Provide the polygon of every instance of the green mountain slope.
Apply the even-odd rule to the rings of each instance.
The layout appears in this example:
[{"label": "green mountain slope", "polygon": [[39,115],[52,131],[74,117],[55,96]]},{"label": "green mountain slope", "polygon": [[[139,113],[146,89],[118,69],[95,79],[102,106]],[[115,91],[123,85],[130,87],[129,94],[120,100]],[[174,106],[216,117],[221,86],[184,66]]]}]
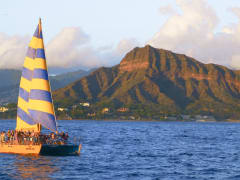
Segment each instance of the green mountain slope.
[{"label": "green mountain slope", "polygon": [[55,76],[51,76],[49,77],[51,85],[52,90],[55,90],[63,87],[75,81],[84,76],[88,75],[92,70],[89,71],[79,70],[78,71],[70,72],[62,74]]}]

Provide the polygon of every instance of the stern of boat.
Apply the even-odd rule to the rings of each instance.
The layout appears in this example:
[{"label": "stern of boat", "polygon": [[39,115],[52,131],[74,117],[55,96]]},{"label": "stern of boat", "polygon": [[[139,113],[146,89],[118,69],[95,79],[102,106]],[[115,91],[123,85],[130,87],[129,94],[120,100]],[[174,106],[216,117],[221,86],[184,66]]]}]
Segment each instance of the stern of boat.
[{"label": "stern of boat", "polygon": [[43,144],[40,152],[40,155],[51,156],[76,156],[80,155],[81,145],[82,144],[78,145],[74,145],[70,144],[60,145],[44,144],[44,146]]}]

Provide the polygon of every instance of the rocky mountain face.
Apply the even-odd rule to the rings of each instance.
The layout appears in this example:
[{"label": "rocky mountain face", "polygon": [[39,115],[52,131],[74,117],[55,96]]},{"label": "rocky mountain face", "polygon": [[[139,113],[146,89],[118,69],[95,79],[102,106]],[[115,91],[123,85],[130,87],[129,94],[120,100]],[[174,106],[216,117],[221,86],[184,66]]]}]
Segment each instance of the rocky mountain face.
[{"label": "rocky mountain face", "polygon": [[240,117],[240,71],[231,70],[223,66],[212,64],[205,64],[183,54],[178,54],[162,49],[157,49],[148,45],[142,48],[135,48],[127,54],[122,60],[120,64],[110,68],[100,68],[93,72],[89,75],[82,78],[69,85],[54,92],[54,99],[59,103],[68,102],[73,104],[84,101],[88,101],[92,103],[103,103],[118,107],[136,105],[142,105],[155,112],[162,113],[200,114],[213,115],[225,118],[232,117],[230,118]]}]

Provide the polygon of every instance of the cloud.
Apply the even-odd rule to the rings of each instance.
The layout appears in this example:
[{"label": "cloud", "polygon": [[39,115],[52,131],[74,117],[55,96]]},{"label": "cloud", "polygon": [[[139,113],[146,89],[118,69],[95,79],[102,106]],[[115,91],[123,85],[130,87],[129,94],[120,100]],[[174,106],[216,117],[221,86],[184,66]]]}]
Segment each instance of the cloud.
[{"label": "cloud", "polygon": [[0,33],[0,68],[10,68],[8,69],[15,68],[13,69],[17,68],[22,67],[24,56],[26,52],[27,46],[28,43],[30,38],[27,36],[16,36],[18,35],[12,36],[8,36],[8,35],[4,33]]},{"label": "cloud", "polygon": [[[214,63],[226,65],[231,65],[236,68],[236,58],[240,53],[237,52],[240,50],[240,22],[236,25],[232,25],[224,27],[221,32],[216,33],[216,29],[219,22],[219,20],[214,10],[208,5],[206,1],[202,0],[176,0],[177,5],[181,11],[181,12],[170,13],[173,15],[168,18],[166,22],[154,36],[147,42],[155,47],[167,49],[177,52],[186,54],[206,63]],[[240,8],[234,8],[230,11],[239,17],[239,21],[240,19]],[[168,10],[172,12],[172,9]]]},{"label": "cloud", "polygon": [[[146,43],[158,48],[166,49],[191,56],[205,63],[213,63],[226,65],[230,65],[235,68],[240,68],[240,40],[240,8],[235,7],[229,10],[239,19],[238,24],[231,24],[224,27],[219,31],[218,27],[219,21],[215,11],[208,4],[206,0],[176,0],[177,7],[167,6],[159,8],[159,12],[163,15],[167,15],[167,20],[155,35]],[[133,38],[122,39],[116,46],[112,45],[108,45],[101,47],[93,48],[90,36],[79,27],[69,27],[63,29],[51,40],[46,45],[46,54],[48,65],[51,67],[73,69],[85,69],[94,68],[102,66],[111,66],[117,64],[127,52],[138,46],[142,46],[142,43]],[[30,40],[31,36],[10,36],[0,32],[0,68],[21,68],[25,57],[27,46]]]},{"label": "cloud", "polygon": [[168,6],[160,7],[159,10],[160,14],[165,15],[172,15],[176,14],[176,12],[172,6],[170,5],[166,5]]},{"label": "cloud", "polygon": [[240,8],[234,7],[236,8],[231,8],[230,11],[235,14],[239,19],[240,17]]},{"label": "cloud", "polygon": [[56,35],[56,37],[49,42],[46,49],[48,61],[49,66],[54,67],[68,67],[66,68],[78,67],[81,69],[89,68],[93,68],[103,66],[112,66],[119,63],[121,59],[127,52],[131,50],[135,47],[139,45],[139,43],[135,38],[124,39],[119,42],[116,47],[110,45],[102,47],[95,49],[91,46],[90,37],[79,28],[73,27],[71,28],[67,28],[63,29],[60,33]]},{"label": "cloud", "polygon": [[115,53],[121,57],[131,50],[137,46],[141,45],[140,44],[135,38],[130,38],[128,39],[124,39],[119,42],[116,48]]},{"label": "cloud", "polygon": [[96,52],[90,47],[89,46],[90,39],[88,35],[82,31],[79,27],[73,27],[69,28],[65,28],[58,34],[47,44],[46,49],[46,53],[48,60],[48,64],[49,66],[60,67],[64,67],[69,68],[73,66],[81,66],[85,68],[90,67],[94,64],[98,65],[100,63],[98,60],[97,52]]},{"label": "cloud", "polygon": [[235,68],[238,69],[240,69],[240,54],[236,54],[238,55],[234,55],[232,56],[232,60],[230,65]]},{"label": "cloud", "polygon": [[[87,69],[94,68],[102,66],[111,66],[119,63],[121,54],[121,49],[117,50],[112,46],[104,47],[95,49],[92,47],[89,35],[82,31],[80,27],[68,27],[70,28],[65,28],[54,37],[49,43],[45,45],[46,56],[48,65],[50,69]],[[0,33],[0,68],[10,68],[18,69],[22,68],[27,48],[31,38],[30,36],[9,36],[4,33]],[[132,47],[128,43],[124,43],[129,47]],[[119,48],[124,48],[124,45],[120,45]]]}]

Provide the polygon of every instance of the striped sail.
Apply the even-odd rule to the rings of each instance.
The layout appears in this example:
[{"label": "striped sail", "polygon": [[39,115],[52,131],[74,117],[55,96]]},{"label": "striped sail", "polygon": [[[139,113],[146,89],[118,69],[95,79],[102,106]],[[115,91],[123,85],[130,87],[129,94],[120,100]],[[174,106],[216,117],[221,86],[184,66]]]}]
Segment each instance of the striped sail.
[{"label": "striped sail", "polygon": [[53,131],[57,131],[56,121],[51,92],[48,76],[45,54],[44,47],[42,32],[41,21],[39,19],[39,23],[31,41],[28,48],[26,57],[24,63],[20,84],[19,93],[18,103],[17,120],[17,125],[16,129],[21,130],[29,130],[40,131],[41,129],[40,125],[41,125]]}]

